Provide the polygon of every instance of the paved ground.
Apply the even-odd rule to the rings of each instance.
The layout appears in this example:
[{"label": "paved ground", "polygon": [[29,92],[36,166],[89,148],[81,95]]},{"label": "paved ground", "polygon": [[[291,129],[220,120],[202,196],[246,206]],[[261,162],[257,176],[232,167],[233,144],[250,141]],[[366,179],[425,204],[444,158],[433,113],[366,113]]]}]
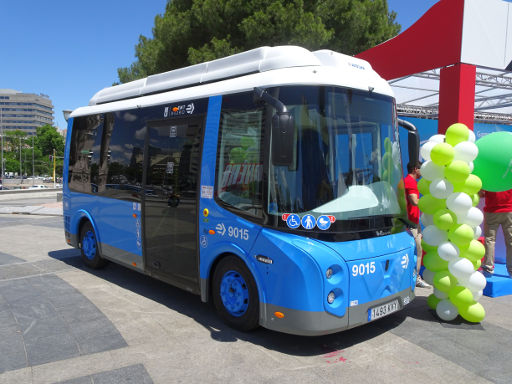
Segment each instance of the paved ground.
[{"label": "paved ground", "polygon": [[233,331],[217,319],[209,305],[202,304],[198,297],[113,264],[100,271],[87,270],[80,261],[78,252],[65,245],[61,217],[2,214],[0,221],[0,383],[227,383],[413,383],[510,383],[512,376],[511,353],[512,335],[512,296],[492,299],[484,296],[481,301],[488,313],[482,324],[471,324],[461,321],[441,323],[427,307],[426,298],[430,290],[417,290],[418,297],[406,310],[362,327],[329,336],[308,338],[281,334],[262,329],[249,333]]}]

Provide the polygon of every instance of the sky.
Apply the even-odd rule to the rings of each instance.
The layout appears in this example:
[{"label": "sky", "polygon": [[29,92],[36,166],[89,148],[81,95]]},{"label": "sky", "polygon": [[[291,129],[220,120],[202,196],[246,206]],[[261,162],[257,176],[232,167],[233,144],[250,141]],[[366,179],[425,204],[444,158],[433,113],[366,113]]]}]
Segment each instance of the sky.
[{"label": "sky", "polygon": [[[2,39],[0,54],[0,89],[12,89],[26,93],[47,94],[53,102],[55,125],[60,129],[66,129],[66,124],[62,110],[71,110],[88,104],[90,98],[98,91],[118,81],[117,68],[128,66],[135,61],[135,47],[141,34],[151,38],[155,16],[164,12],[167,0],[18,0],[12,1],[0,0],[0,35]],[[408,28],[439,0],[388,0],[389,8],[397,13],[397,22],[402,25],[402,31]]]}]

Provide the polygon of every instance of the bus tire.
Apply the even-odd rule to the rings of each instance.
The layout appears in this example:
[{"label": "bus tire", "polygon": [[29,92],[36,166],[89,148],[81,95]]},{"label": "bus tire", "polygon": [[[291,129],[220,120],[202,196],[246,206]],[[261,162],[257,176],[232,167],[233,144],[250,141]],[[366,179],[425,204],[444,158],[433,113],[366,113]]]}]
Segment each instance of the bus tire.
[{"label": "bus tire", "polygon": [[98,248],[97,239],[95,232],[90,222],[88,221],[81,227],[80,236],[80,243],[81,255],[82,259],[87,266],[94,269],[98,269],[104,267],[107,263],[105,259],[102,258]]},{"label": "bus tire", "polygon": [[227,256],[221,260],[215,269],[213,276],[212,287],[213,304],[218,314],[229,326],[242,331],[249,331],[259,327],[259,300],[257,287],[254,279],[251,273],[243,261],[237,257],[233,256]]}]

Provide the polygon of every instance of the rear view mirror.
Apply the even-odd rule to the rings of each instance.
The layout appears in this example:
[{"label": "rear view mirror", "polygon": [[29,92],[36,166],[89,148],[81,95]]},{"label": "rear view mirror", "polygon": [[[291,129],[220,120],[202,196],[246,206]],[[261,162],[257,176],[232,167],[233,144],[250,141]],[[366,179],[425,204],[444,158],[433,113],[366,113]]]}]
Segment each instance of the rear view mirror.
[{"label": "rear view mirror", "polygon": [[398,125],[408,130],[408,148],[409,162],[415,162],[419,161],[420,140],[419,135],[417,129],[414,125],[409,122],[404,120],[398,119]]},{"label": "rear view mirror", "polygon": [[272,119],[272,164],[278,166],[289,166],[293,164],[294,126],[293,116],[288,112],[277,112]]}]

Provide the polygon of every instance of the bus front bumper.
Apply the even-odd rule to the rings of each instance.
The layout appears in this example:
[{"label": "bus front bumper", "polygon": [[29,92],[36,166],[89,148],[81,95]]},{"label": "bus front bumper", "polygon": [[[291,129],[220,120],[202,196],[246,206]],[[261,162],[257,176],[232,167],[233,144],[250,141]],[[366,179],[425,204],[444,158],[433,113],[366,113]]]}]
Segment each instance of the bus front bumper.
[{"label": "bus front bumper", "polygon": [[[350,307],[344,316],[338,317],[323,311],[316,312],[296,310],[270,304],[261,303],[260,312],[260,325],[269,329],[285,333],[307,336],[314,336],[330,334],[362,325],[370,322],[369,317],[369,313],[370,309],[398,300],[398,312],[413,300],[415,296],[413,290],[408,289],[381,299]],[[276,312],[285,316],[276,316]]]}]

